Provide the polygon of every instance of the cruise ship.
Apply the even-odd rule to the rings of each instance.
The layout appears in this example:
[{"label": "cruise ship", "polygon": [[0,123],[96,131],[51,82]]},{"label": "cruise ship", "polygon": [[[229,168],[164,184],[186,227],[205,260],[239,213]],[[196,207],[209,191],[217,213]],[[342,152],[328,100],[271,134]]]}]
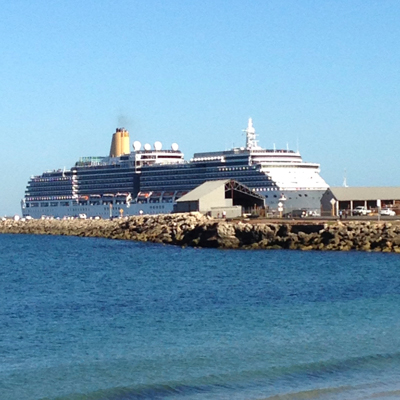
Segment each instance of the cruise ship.
[{"label": "cruise ship", "polygon": [[264,149],[259,147],[251,117],[246,128],[246,143],[244,147],[234,148],[230,150],[196,153],[190,161],[185,161],[184,156],[175,142],[169,150],[163,149],[161,142],[155,142],[153,146],[135,141],[131,150],[128,130],[119,127],[113,135],[109,156],[102,157],[84,157],[79,159],[71,169],[50,171],[30,178],[21,205],[23,218],[29,216],[34,218],[51,217],[59,218],[79,216],[109,218],[131,215],[169,213],[173,211],[173,206],[180,197],[201,184],[210,180],[233,179],[265,197],[266,208],[272,213],[282,208],[287,213],[297,210],[304,210],[318,215],[321,206],[320,201],[328,186],[321,176],[319,164],[304,162],[299,152],[286,149]]}]

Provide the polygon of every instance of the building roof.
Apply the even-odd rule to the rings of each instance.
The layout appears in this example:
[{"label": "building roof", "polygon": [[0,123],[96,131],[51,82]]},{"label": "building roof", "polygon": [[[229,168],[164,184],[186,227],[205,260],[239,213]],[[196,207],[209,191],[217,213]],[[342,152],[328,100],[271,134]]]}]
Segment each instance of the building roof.
[{"label": "building roof", "polygon": [[209,194],[223,186],[225,192],[231,188],[235,190],[257,199],[264,201],[264,197],[252,191],[247,187],[236,181],[229,179],[223,180],[208,181],[200,185],[194,189],[177,200],[177,202],[194,201],[198,201],[202,197]]},{"label": "building roof", "polygon": [[177,200],[177,202],[192,201],[196,201],[198,200],[205,195],[206,195],[223,186],[230,181],[227,179],[225,180],[208,181],[200,185],[194,189]]},{"label": "building roof", "polygon": [[355,200],[364,201],[381,199],[384,200],[400,200],[400,187],[330,187],[330,189],[336,199],[340,201],[348,201]]}]

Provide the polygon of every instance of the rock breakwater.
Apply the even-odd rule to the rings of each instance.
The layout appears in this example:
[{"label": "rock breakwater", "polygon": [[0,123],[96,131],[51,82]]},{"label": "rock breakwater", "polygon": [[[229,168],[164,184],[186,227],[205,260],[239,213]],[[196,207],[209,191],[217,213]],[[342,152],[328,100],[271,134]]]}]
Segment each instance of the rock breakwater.
[{"label": "rock breakwater", "polygon": [[347,251],[352,250],[393,252],[400,253],[400,226],[389,223],[382,223],[363,221],[320,223],[297,223],[293,222],[271,223],[260,223],[254,224],[247,222],[216,220],[198,213],[182,214],[150,215],[138,216],[115,220],[34,220],[20,221],[8,220],[0,222],[0,233],[54,235],[61,235],[106,238],[170,244],[183,246],[221,248],[232,249],[289,249],[312,250],[328,250]]}]

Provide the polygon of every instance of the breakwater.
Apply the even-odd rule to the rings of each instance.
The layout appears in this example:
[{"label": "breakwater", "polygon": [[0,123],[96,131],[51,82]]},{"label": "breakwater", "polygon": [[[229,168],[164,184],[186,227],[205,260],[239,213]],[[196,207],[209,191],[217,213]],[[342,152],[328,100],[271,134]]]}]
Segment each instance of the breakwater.
[{"label": "breakwater", "polygon": [[182,214],[146,215],[114,220],[34,220],[20,221],[8,220],[0,222],[0,233],[25,234],[58,235],[93,237],[161,243],[183,246],[235,249],[289,249],[312,250],[328,250],[347,251],[352,250],[393,252],[400,253],[400,226],[389,223],[381,223],[366,221],[351,221],[343,223],[339,221],[327,223],[318,222],[300,223],[289,221],[280,223],[254,223],[235,221],[216,220],[198,213]]}]

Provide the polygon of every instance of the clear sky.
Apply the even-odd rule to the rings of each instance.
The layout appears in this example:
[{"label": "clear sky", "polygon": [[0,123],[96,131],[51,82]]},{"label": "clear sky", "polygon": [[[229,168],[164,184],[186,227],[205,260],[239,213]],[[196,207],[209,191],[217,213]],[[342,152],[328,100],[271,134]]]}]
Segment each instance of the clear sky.
[{"label": "clear sky", "polygon": [[117,0],[77,0],[53,1],[3,0],[0,16],[0,128],[1,142],[0,215],[20,213],[20,203],[29,177],[49,170],[72,166],[80,156],[108,155],[112,134],[117,126],[129,129],[131,140],[152,143],[158,139],[166,148],[176,141],[188,160],[197,151],[221,150],[245,144],[243,131],[252,116],[261,147],[299,149],[305,161],[321,163],[321,176],[332,186],[342,186],[345,169],[349,186],[399,186],[400,150],[400,2],[396,0]]}]

